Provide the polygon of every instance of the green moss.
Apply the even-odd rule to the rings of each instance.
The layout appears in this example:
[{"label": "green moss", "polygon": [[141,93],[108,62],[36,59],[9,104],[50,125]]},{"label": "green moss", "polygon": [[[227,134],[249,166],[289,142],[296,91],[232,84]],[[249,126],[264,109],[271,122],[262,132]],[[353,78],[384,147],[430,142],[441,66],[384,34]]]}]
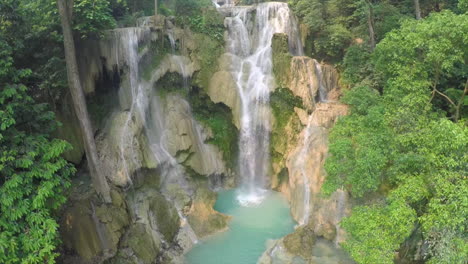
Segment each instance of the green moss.
[{"label": "green moss", "polygon": [[[155,41],[151,41],[148,45],[148,54],[144,57],[142,62],[140,65],[140,72],[142,73],[142,77],[146,80],[150,80],[153,71],[158,67],[165,56],[171,52],[171,46],[169,40],[165,37],[162,38]],[[144,49],[144,46],[141,47]]]},{"label": "green moss", "polygon": [[315,237],[313,229],[308,226],[302,226],[297,229],[292,233],[286,236],[283,241],[286,248],[289,252],[295,255],[299,255],[305,259],[310,259],[312,256],[312,249],[315,242]]},{"label": "green moss", "polygon": [[180,95],[183,97],[187,97],[189,88],[187,83],[185,83],[183,78],[180,74],[176,73],[172,73],[168,72],[163,77],[159,79],[155,85],[158,95],[162,98],[166,97],[168,94],[175,93]]},{"label": "green moss", "polygon": [[197,33],[194,37],[197,43],[197,48],[194,52],[194,54],[199,62],[200,62],[201,70],[196,73],[194,77],[194,82],[197,86],[202,88],[207,89],[210,80],[212,75],[218,70],[218,59],[224,52],[224,42],[216,40],[211,38],[209,35]]},{"label": "green moss", "polygon": [[288,36],[285,34],[280,33],[274,35],[272,40],[273,66],[273,71],[276,78],[277,82],[281,87],[285,87],[289,84],[289,80],[290,64],[293,56],[289,53]]},{"label": "green moss", "polygon": [[[212,130],[214,136],[205,142],[216,146],[222,151],[225,162],[228,167],[233,168],[236,160],[238,148],[237,140],[238,136],[238,130],[234,125],[231,110],[225,105],[220,103],[216,104],[212,102],[207,94],[197,86],[187,87],[182,77],[176,73],[168,73],[156,83],[156,85],[159,96],[163,97],[175,93],[187,99],[191,106],[193,114],[195,119]],[[181,155],[188,153],[177,153]]]},{"label": "green moss", "polygon": [[169,204],[163,195],[159,194],[160,195],[156,196],[150,205],[150,210],[156,214],[156,220],[158,224],[158,228],[160,232],[164,237],[165,241],[169,243],[173,241],[177,232],[179,228],[179,217],[177,212],[175,208]]},{"label": "green moss", "polygon": [[238,136],[238,130],[234,125],[231,110],[225,105],[220,103],[216,104],[211,101],[204,91],[196,87],[193,87],[189,94],[188,99],[192,107],[195,118],[203,124],[211,128],[214,136],[206,142],[217,146],[222,151],[225,162],[228,167],[233,168],[235,163],[238,151],[238,146],[237,142]]},{"label": "green moss", "polygon": [[128,239],[123,243],[129,246],[128,247],[132,249],[136,256],[145,263],[151,263],[154,261],[160,250],[154,242],[152,238],[146,230],[144,224],[135,224],[129,231],[128,235]]},{"label": "green moss", "polygon": [[[285,128],[289,123],[294,112],[294,107],[303,108],[302,101],[300,97],[294,96],[290,90],[286,88],[277,88],[270,96],[270,104],[275,121],[275,125],[271,134],[270,141],[270,149],[272,162],[275,163],[279,162],[284,159],[283,154],[281,150],[286,148]],[[294,124],[295,128],[301,125],[299,124]]]},{"label": "green moss", "polygon": [[289,120],[291,116],[294,112],[294,107],[303,108],[302,101],[301,97],[294,96],[290,90],[286,88],[277,88],[270,96],[270,103],[276,122],[276,128],[284,128]]}]

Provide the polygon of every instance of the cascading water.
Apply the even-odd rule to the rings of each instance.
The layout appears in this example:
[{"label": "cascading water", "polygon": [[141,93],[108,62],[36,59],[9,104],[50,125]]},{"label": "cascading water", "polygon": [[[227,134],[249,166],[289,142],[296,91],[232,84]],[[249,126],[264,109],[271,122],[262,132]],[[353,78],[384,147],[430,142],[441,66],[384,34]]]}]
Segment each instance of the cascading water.
[{"label": "cascading water", "polygon": [[269,2],[257,5],[255,9],[255,16],[251,7],[235,7],[231,9],[233,16],[226,18],[226,24],[228,29],[227,50],[240,61],[234,65],[232,72],[241,101],[241,117],[239,147],[240,151],[239,162],[239,171],[242,178],[241,190],[238,199],[242,205],[257,204],[263,200],[269,163],[269,142],[270,122],[269,93],[274,87],[274,77],[272,73],[272,51],[271,46],[273,35],[277,33],[287,33],[291,39],[297,40],[298,36],[290,37],[294,32],[290,29],[295,29],[293,17],[286,3]]},{"label": "cascading water", "polygon": [[342,219],[345,215],[345,207],[347,196],[346,197],[346,192],[342,189],[338,189],[336,192],[337,197],[336,200],[336,210],[335,225],[337,229],[336,237],[335,238],[335,246],[337,246],[338,248],[341,238],[341,234],[340,230],[341,228],[340,223]]},{"label": "cascading water", "polygon": [[[146,91],[140,88],[138,66],[139,61],[138,52],[138,31],[142,30],[139,28],[126,28],[124,29],[120,29],[120,41],[124,57],[122,62],[120,61],[117,53],[117,59],[118,67],[122,68],[124,63],[127,65],[130,90],[131,102],[128,115],[123,127],[122,135],[120,145],[120,155],[125,175],[125,177],[131,181],[130,168],[129,169],[130,163],[133,165],[138,166],[139,162],[135,155],[135,151],[133,147],[135,138],[127,135],[130,133],[132,118],[135,117],[143,123],[145,119],[144,114],[141,110],[146,108],[148,103],[145,94],[141,94]],[[130,153],[126,152],[128,146],[130,146],[128,149]],[[129,161],[126,157],[130,154]]]},{"label": "cascading water", "polygon": [[323,79],[323,75],[322,68],[321,64],[314,60],[315,68],[315,73],[318,78],[319,87],[318,92],[318,101],[321,102],[327,102],[327,92]]},{"label": "cascading water", "polygon": [[[166,143],[166,121],[163,115],[164,110],[158,96],[152,88],[154,81],[146,82],[141,79],[139,75],[138,37],[137,33],[141,28],[122,28],[121,41],[127,67],[130,89],[131,103],[127,119],[124,124],[120,146],[120,152],[121,160],[127,179],[131,180],[131,173],[130,166],[139,167],[140,165],[135,153],[134,144],[135,139],[131,133],[132,122],[137,122],[142,124],[144,132],[148,141],[150,149],[155,159],[161,167],[162,189],[164,195],[164,187],[170,184],[176,184],[182,187],[187,186],[184,169],[169,152]],[[197,236],[188,223],[182,212],[182,206],[176,203],[176,208],[181,219],[181,227],[194,244],[198,242]],[[188,78],[184,65],[180,60],[174,60],[179,64],[184,80]],[[189,194],[193,192],[192,190],[186,190]],[[176,59],[180,56],[173,55]],[[119,63],[119,67],[123,66]]]},{"label": "cascading water", "polygon": [[309,115],[308,122],[305,131],[302,148],[299,155],[295,161],[295,167],[299,168],[301,174],[304,187],[303,198],[303,208],[302,217],[300,221],[299,220],[299,225],[307,225],[309,221],[310,211],[310,204],[311,190],[309,178],[306,171],[307,154],[310,148],[311,138],[313,132],[312,129],[312,123],[313,115]]}]

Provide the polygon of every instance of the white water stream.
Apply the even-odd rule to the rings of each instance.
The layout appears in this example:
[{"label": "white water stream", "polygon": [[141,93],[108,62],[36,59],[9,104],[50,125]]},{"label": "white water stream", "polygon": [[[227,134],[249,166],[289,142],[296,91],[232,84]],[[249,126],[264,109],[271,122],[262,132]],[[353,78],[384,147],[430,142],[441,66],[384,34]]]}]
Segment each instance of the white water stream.
[{"label": "white water stream", "polygon": [[232,74],[236,84],[241,101],[239,150],[240,148],[239,163],[239,171],[242,178],[242,184],[238,200],[244,205],[258,204],[264,199],[269,163],[269,140],[271,112],[269,105],[269,94],[276,87],[272,70],[272,51],[271,47],[273,35],[277,33],[289,34],[290,39],[298,40],[294,19],[286,3],[270,2],[251,7],[222,7],[229,8],[232,16],[226,18],[225,22],[228,28],[227,51],[233,55],[234,59]]},{"label": "white water stream", "polygon": [[[127,179],[131,180],[131,175],[130,165],[136,167],[140,167],[141,165],[134,149],[136,139],[132,133],[132,123],[141,123],[151,151],[154,158],[161,167],[161,177],[163,192],[165,187],[170,184],[176,184],[182,187],[188,186],[184,169],[168,151],[166,136],[167,128],[167,121],[164,116],[164,110],[162,102],[153,89],[153,81],[147,82],[141,79],[139,74],[138,37],[136,33],[141,28],[127,28],[121,29],[122,34],[120,39],[125,61],[127,68],[130,87],[131,103],[127,119],[124,124],[120,146],[120,155],[121,159]],[[198,242],[197,236],[188,223],[182,211],[182,207],[176,204],[176,208],[181,219],[181,227],[192,241],[193,244]],[[182,73],[184,80],[188,78],[184,65],[178,58],[181,57],[172,54],[178,64]],[[190,194],[193,190],[185,190]],[[204,145],[201,141],[197,145]],[[195,133],[201,133],[198,129]]]}]

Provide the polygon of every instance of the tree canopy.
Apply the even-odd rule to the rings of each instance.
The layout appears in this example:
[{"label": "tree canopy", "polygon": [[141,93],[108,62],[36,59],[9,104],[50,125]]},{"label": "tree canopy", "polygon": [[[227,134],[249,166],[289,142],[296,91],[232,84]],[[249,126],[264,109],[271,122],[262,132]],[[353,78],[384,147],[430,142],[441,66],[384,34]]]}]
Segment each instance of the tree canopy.
[{"label": "tree canopy", "polygon": [[333,129],[330,138],[330,155],[325,164],[328,175],[323,191],[328,194],[340,187],[346,187],[354,197],[371,196],[376,193],[381,198],[368,205],[357,206],[350,217],[345,219],[342,224],[351,236],[343,245],[358,263],[393,263],[394,254],[411,234],[421,231],[426,249],[422,258],[431,263],[464,263],[468,256],[467,218],[468,214],[468,183],[466,179],[468,168],[468,137],[466,100],[468,71],[468,16],[447,10],[431,14],[419,21],[411,19],[402,22],[401,27],[386,34],[372,53],[356,48],[350,49],[344,59],[344,77],[354,87],[345,93],[342,100],[351,106],[351,115],[341,118]]}]

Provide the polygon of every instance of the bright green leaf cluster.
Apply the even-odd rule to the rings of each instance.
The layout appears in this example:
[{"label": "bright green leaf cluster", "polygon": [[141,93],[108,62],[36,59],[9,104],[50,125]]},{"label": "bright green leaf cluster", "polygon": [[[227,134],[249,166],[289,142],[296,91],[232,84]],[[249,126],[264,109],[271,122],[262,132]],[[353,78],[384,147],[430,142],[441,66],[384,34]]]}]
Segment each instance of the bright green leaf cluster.
[{"label": "bright green leaf cluster", "polygon": [[[64,191],[70,186],[69,178],[76,171],[71,165],[61,157],[62,153],[70,148],[69,144],[61,140],[50,138],[50,134],[57,125],[52,112],[47,111],[47,104],[36,104],[32,97],[28,95],[28,89],[20,83],[10,81],[15,80],[19,81],[27,77],[30,71],[18,71],[13,67],[11,55],[4,51],[0,59],[0,64],[2,68],[0,76],[0,183],[0,263],[55,263],[55,259],[58,255],[56,248],[58,244],[58,225],[55,213],[65,201]],[[8,43],[0,42],[2,46],[8,48]]]}]

